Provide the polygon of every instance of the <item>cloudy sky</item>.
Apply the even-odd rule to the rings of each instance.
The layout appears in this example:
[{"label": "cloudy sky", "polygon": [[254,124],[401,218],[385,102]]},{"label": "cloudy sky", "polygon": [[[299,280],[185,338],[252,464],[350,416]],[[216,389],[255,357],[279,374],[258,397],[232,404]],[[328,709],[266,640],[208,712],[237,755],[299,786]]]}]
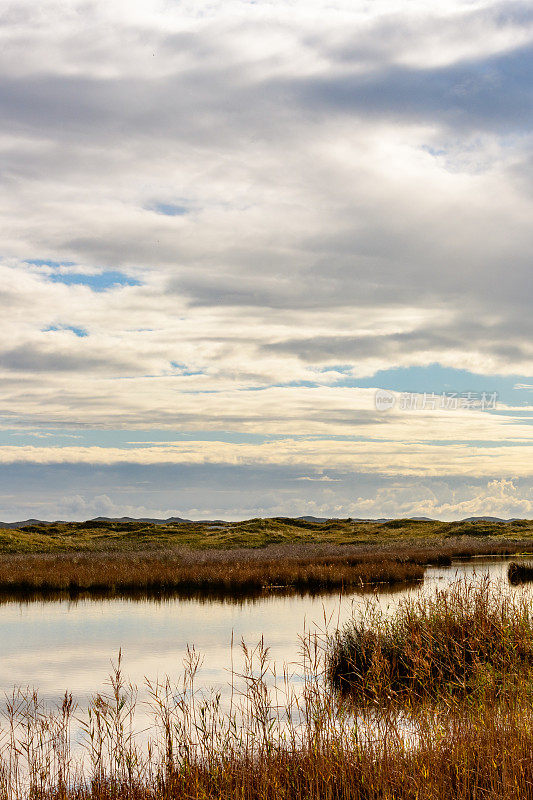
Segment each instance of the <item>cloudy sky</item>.
[{"label": "cloudy sky", "polygon": [[533,10],[529,2],[469,0],[135,0],[0,0],[0,520],[30,517],[84,519],[98,514],[237,518],[297,514],[376,517],[421,514],[448,519],[476,514],[533,517],[533,274]]}]

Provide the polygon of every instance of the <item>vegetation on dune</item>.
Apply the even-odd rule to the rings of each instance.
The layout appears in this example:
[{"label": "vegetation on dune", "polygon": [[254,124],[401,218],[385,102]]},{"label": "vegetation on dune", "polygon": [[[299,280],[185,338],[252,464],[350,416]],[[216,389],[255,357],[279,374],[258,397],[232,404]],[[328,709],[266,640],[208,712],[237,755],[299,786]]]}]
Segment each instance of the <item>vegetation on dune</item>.
[{"label": "vegetation on dune", "polygon": [[376,608],[369,608],[365,617],[350,620],[347,626],[332,639],[328,655],[328,677],[332,684],[355,700],[379,701],[382,696],[410,702],[444,697],[489,695],[493,697],[516,690],[518,685],[530,682],[533,677],[533,613],[527,601],[493,589],[487,579],[481,586],[475,587],[461,582],[452,589],[403,599],[395,613],[388,617]]},{"label": "vegetation on dune", "polygon": [[82,522],[31,524],[19,529],[0,529],[0,552],[57,552],[77,550],[126,550],[171,549],[177,547],[187,547],[195,549],[222,549],[246,547],[260,548],[272,544],[374,544],[425,542],[445,544],[448,540],[460,537],[477,538],[495,544],[505,542],[525,542],[533,539],[533,521],[519,520],[507,523],[482,521],[442,523],[433,521],[395,520],[382,524],[370,521],[346,519],[333,519],[325,522],[286,518],[244,520],[240,522],[213,522],[157,524],[134,521],[118,521],[96,520]]}]

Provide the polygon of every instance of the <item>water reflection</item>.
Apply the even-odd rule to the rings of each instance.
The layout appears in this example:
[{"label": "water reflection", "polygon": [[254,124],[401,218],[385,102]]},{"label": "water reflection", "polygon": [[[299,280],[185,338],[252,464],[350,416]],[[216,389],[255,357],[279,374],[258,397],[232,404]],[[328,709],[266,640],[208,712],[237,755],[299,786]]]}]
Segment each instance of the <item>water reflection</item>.
[{"label": "water reflection", "polygon": [[[241,639],[253,645],[263,637],[272,658],[280,666],[297,664],[301,645],[299,637],[303,632],[331,630],[340,625],[373,597],[385,611],[394,609],[401,598],[421,590],[412,586],[395,592],[388,590],[346,595],[306,596],[265,596],[236,604],[224,602],[175,599],[159,601],[104,600],[52,601],[27,603],[9,602],[0,605],[0,625],[2,648],[0,663],[0,690],[8,693],[14,685],[37,687],[43,698],[52,701],[59,699],[68,687],[82,706],[90,695],[103,686],[109,674],[112,662],[122,649],[124,671],[134,683],[141,684],[145,676],[154,679],[168,674],[177,680],[181,673],[187,645],[193,645],[204,657],[199,678],[203,685],[221,687],[224,693],[228,691],[232,660],[231,641],[238,645]],[[495,581],[506,581],[508,559],[491,559],[483,558],[442,568],[427,568],[424,588],[441,587],[459,578],[478,579],[487,574]],[[235,646],[233,655],[235,669],[240,668],[240,652]]]}]

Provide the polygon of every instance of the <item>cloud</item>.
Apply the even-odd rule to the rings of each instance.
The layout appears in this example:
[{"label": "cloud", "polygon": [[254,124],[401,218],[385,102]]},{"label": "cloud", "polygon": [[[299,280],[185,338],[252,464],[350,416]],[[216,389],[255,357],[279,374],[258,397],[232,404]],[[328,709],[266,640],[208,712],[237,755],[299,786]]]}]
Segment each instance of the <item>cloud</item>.
[{"label": "cloud", "polygon": [[514,329],[509,320],[493,319],[489,325],[483,321],[464,320],[457,316],[457,326],[438,324],[423,326],[400,333],[328,336],[315,336],[310,338],[288,339],[263,345],[263,349],[268,352],[291,354],[310,364],[337,363],[341,361],[357,363],[360,371],[365,362],[374,365],[378,362],[386,364],[393,358],[396,365],[427,364],[432,360],[456,366],[471,366],[472,360],[468,358],[461,362],[461,352],[467,350],[484,361],[484,371],[504,374],[510,368],[528,375],[533,369],[533,348],[532,343],[533,329],[529,332],[530,323],[527,319],[520,330]]},{"label": "cloud", "polygon": [[444,520],[459,519],[470,516],[497,516],[505,519],[515,517],[531,518],[533,511],[533,502],[529,491],[521,489],[513,479],[497,478],[480,485],[467,484],[448,492],[448,498],[443,497],[442,490],[435,492],[426,487],[415,499],[409,489],[399,486],[379,490],[376,497],[367,499],[360,498],[354,503],[355,507],[372,517],[380,513],[406,517],[417,515],[422,515]]},{"label": "cloud", "polygon": [[396,65],[379,68],[369,75],[358,69],[318,80],[314,77],[305,79],[294,90],[295,99],[316,110],[348,114],[361,113],[373,117],[421,124],[428,123],[441,125],[457,133],[492,132],[500,134],[526,132],[531,115],[533,97],[529,78],[533,57],[533,50],[529,44],[515,50],[490,57],[470,59],[457,63],[423,69]]},{"label": "cloud", "polygon": [[[0,463],[57,464],[83,464],[98,465],[137,464],[142,465],[181,464],[251,466],[288,466],[313,467],[320,470],[327,464],[329,469],[344,470],[351,469],[371,474],[391,476],[429,476],[436,477],[440,475],[480,476],[510,475],[526,477],[531,473],[530,467],[533,456],[533,444],[484,446],[455,442],[436,443],[432,442],[415,443],[408,441],[364,441],[309,439],[279,439],[274,443],[242,444],[217,441],[183,441],[155,446],[130,447],[5,445],[0,448]],[[313,481],[332,482],[330,477],[320,477]]]},{"label": "cloud", "polygon": [[[250,447],[143,448],[128,457],[150,464],[153,460],[298,464],[350,466],[379,470],[501,476],[526,475],[531,426],[507,407],[500,418],[377,415],[371,392],[346,388],[341,376],[359,379],[392,369],[438,364],[482,375],[508,375],[529,386],[532,372],[531,279],[531,138],[533,14],[527,2],[449,1],[430,7],[424,2],[317,0],[252,4],[239,1],[173,4],[150,0],[133,4],[50,0],[42,7],[20,0],[3,4],[0,62],[2,257],[0,264],[0,375],[3,390],[0,419],[4,425],[114,430],[120,428],[242,432],[283,437],[286,442],[275,457],[262,445]],[[101,433],[102,447],[92,451],[4,451],[4,458],[49,463],[66,458],[94,463],[121,463],[125,452]],[[339,436],[361,437],[350,452],[334,440]],[[454,441],[486,442],[480,455]],[[312,436],[325,436],[330,444],[309,444]]]},{"label": "cloud", "polygon": [[321,482],[341,482],[341,478],[333,478],[327,475],[319,475],[315,476],[302,476],[297,478],[296,480],[304,481]]},{"label": "cloud", "polygon": [[224,518],[229,519],[306,514],[325,517],[368,517],[373,518],[421,515],[445,520],[485,514],[504,517],[532,517],[532,479],[437,477],[389,477],[352,471],[333,473],[339,479],[337,483],[297,481],[301,473],[295,468],[205,465],[121,465],[94,467],[81,464],[50,465],[44,470],[33,464],[0,465],[0,519],[8,521],[21,518],[20,509],[28,511],[23,517],[85,519],[98,515],[167,517],[174,515],[189,518]]}]

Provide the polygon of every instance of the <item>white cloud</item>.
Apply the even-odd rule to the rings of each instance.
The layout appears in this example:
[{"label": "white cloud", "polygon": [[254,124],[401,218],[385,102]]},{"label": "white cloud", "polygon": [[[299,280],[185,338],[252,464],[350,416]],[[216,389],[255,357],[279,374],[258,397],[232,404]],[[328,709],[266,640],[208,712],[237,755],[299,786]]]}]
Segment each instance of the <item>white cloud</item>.
[{"label": "white cloud", "polygon": [[530,518],[533,514],[533,502],[529,486],[526,491],[516,486],[514,480],[504,478],[489,480],[485,485],[475,486],[466,484],[448,493],[451,499],[447,500],[428,487],[423,487],[421,492],[414,497],[412,490],[405,487],[395,487],[378,490],[375,497],[366,499],[360,498],[351,507],[362,514],[372,517],[390,515],[395,517],[424,516],[442,520],[458,519],[471,516],[494,516],[506,519],[515,517]]},{"label": "white cloud", "polygon": [[[168,445],[127,448],[88,446],[40,446],[25,445],[0,447],[0,463],[65,464],[113,465],[122,464],[156,465],[165,464],[203,465],[210,464],[241,466],[310,466],[341,470],[351,469],[360,472],[390,476],[428,476],[451,475],[480,477],[502,474],[526,477],[530,475],[533,456],[533,444],[489,446],[481,447],[468,444],[448,443],[440,444],[405,441],[347,441],[297,438],[259,444],[239,444],[216,441],[189,441]],[[331,482],[331,478],[321,477],[313,481]]]},{"label": "white cloud", "polygon": [[[530,186],[533,15],[528,3],[448,0],[444,3],[334,0],[166,3],[161,0],[28,3],[0,0],[0,153],[1,157],[0,368],[2,425],[243,431],[288,437],[273,456],[266,446],[173,445],[122,450],[118,447],[2,449],[0,458],[11,461],[121,463],[126,457],[149,463],[213,462],[345,465],[397,474],[527,475],[531,426],[507,408],[500,419],[486,415],[375,415],[370,391],[340,387],[343,376],[362,378],[390,368],[440,365],[485,374],[521,376],[517,383],[529,386],[533,365],[531,306],[532,191]],[[58,282],[105,270],[122,272],[140,284],[99,291]],[[365,442],[309,441],[318,437],[364,436]],[[483,440],[492,446],[458,445],[459,440]],[[182,209],[176,216],[163,213],[165,205]]]},{"label": "white cloud", "polygon": [[296,479],[302,481],[321,482],[339,482],[342,480],[339,478],[333,478],[327,475],[313,475],[309,476],[302,476]]}]

